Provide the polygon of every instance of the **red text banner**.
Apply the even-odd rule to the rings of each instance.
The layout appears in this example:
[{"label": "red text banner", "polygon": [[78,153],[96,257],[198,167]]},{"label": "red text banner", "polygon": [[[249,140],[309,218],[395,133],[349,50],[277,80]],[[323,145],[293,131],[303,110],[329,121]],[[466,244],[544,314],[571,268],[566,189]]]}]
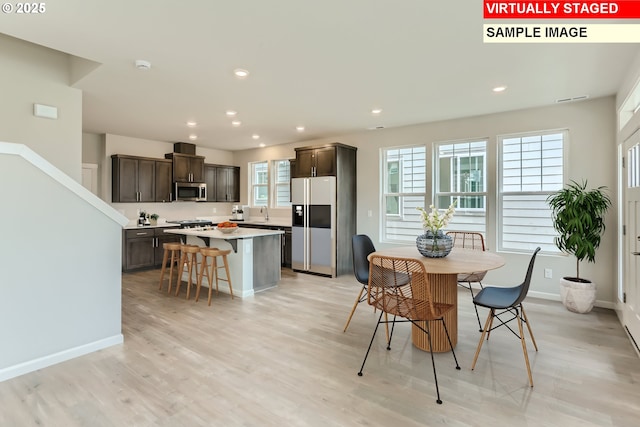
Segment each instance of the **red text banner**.
[{"label": "red text banner", "polygon": [[499,1],[483,0],[484,14],[484,19],[640,19],[640,0],[623,0],[610,2],[602,1],[524,1],[517,0],[511,1]]}]

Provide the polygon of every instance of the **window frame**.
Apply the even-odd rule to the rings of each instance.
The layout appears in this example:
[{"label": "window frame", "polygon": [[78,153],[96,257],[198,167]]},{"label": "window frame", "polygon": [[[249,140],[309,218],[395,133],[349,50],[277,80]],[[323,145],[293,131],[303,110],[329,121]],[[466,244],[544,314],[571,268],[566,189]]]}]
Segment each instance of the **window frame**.
[{"label": "window frame", "polygon": [[[505,230],[505,217],[504,212],[505,198],[511,196],[530,196],[534,198],[547,197],[562,188],[568,176],[568,155],[570,140],[570,133],[568,128],[555,129],[496,135],[497,154],[496,158],[497,162],[496,167],[497,181],[495,198],[497,206],[496,213],[496,242],[497,250],[501,252],[528,253],[537,246],[543,246],[543,253],[558,255],[563,254],[553,243],[546,244],[532,241],[522,242],[530,246],[526,248],[519,248],[506,245],[504,240]],[[522,139],[530,137],[540,137],[541,144],[546,135],[562,134],[562,164],[561,169],[562,173],[561,182],[559,188],[546,190],[504,191],[504,152],[503,145],[505,140],[519,138],[522,145]],[[540,184],[542,188],[544,175],[543,154],[544,150],[541,146]],[[552,212],[549,207],[549,219]],[[553,237],[557,234],[553,229]],[[545,214],[539,218],[546,218]],[[522,181],[522,172],[519,173]],[[528,218],[537,218],[533,216]],[[535,234],[527,234],[531,236]]]},{"label": "window frame", "polygon": [[[279,159],[271,160],[270,165],[274,171],[273,175],[272,192],[270,192],[273,196],[269,201],[269,208],[278,209],[291,209],[291,165],[290,163],[291,159],[286,159]],[[282,162],[286,162],[289,164],[288,179],[286,182],[278,182],[278,180],[280,169],[278,164]],[[287,204],[281,205],[279,204],[278,195],[279,193],[278,188],[280,187],[286,187],[288,192],[289,198]]]},{"label": "window frame", "polygon": [[[250,185],[250,197],[249,199],[251,207],[261,207],[265,206],[269,207],[270,198],[269,191],[269,183],[270,179],[269,177],[270,173],[269,168],[269,161],[258,161],[254,162],[249,162],[249,171],[250,177],[249,181]],[[255,179],[257,178],[255,168],[255,167],[259,165],[266,165],[266,183],[257,183]],[[256,191],[261,188],[266,188],[267,192],[267,197],[265,205],[259,204],[256,203]]]},{"label": "window frame", "polygon": [[[288,205],[279,205],[277,196],[278,192],[278,187],[287,186],[290,191],[291,170],[289,167],[289,180],[286,182],[277,182],[279,169],[278,163],[283,162],[289,162],[293,159],[287,158],[282,158],[278,159],[257,161],[248,163],[249,179],[248,178],[249,188],[249,203],[251,208],[260,208],[264,206],[270,209],[290,209],[291,203],[289,200]],[[267,183],[256,183],[254,178],[256,178],[255,173],[255,165],[266,165]],[[255,196],[258,188],[266,188],[267,197],[265,205],[255,203]]]},{"label": "window frame", "polygon": [[[401,243],[406,244],[410,241],[406,239],[397,238],[398,235],[388,235],[388,218],[393,218],[399,222],[409,221],[404,213],[407,208],[406,198],[421,198],[420,206],[425,206],[428,194],[428,187],[429,179],[428,172],[430,168],[430,163],[429,152],[427,144],[413,144],[404,146],[384,147],[380,148],[380,169],[382,170],[380,208],[381,217],[380,230],[381,241],[392,243]],[[387,192],[388,186],[388,166],[391,161],[396,161],[389,159],[389,152],[396,151],[407,150],[408,149],[413,150],[420,149],[424,150],[424,173],[423,177],[424,187],[424,192],[408,192],[404,185],[403,172],[406,162],[401,155],[397,158],[399,179],[398,186],[398,192]],[[398,213],[387,214],[387,197],[398,197]],[[415,240],[415,235],[418,235],[423,228],[417,227],[411,240]],[[415,214],[416,221],[419,221],[419,213],[416,209]],[[411,156],[414,157],[417,153],[412,152]]]},{"label": "window frame", "polygon": [[[456,206],[456,213],[453,218],[452,223],[458,218],[466,213],[470,216],[483,217],[484,219],[482,223],[475,227],[468,227],[456,225],[456,229],[463,231],[481,232],[486,238],[489,218],[489,187],[488,164],[490,155],[488,151],[489,143],[489,138],[473,138],[461,140],[433,142],[433,199],[434,203],[438,209],[446,209],[451,201],[445,206],[438,206],[437,203],[440,197],[449,197],[450,200],[455,198],[466,197],[484,197],[484,208],[473,208],[461,207],[459,202]],[[482,177],[483,191],[440,191],[441,177],[441,159],[448,158],[452,160],[452,166],[454,158],[459,170],[460,160],[463,158],[471,158],[474,157],[483,157]],[[475,143],[484,143],[484,149],[482,154],[475,156],[461,156],[456,154],[454,149],[452,155],[447,157],[440,157],[440,149],[442,146],[469,145],[469,149],[468,153],[471,153],[471,145]],[[456,174],[453,166],[450,171],[451,183],[455,178],[460,179]]]}]

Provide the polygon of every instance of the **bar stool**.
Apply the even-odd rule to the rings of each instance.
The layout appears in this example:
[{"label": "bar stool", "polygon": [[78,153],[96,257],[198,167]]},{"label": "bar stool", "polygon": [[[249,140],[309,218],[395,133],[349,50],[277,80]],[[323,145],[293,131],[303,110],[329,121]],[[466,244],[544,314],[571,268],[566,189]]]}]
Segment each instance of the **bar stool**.
[{"label": "bar stool", "polygon": [[196,280],[194,280],[194,284],[197,284],[198,270],[197,259],[197,255],[200,251],[200,247],[196,245],[181,245],[180,248],[181,253],[180,266],[176,283],[176,291],[175,295],[178,296],[180,290],[182,273],[186,264],[188,273],[187,286],[187,292],[186,299],[190,298],[191,283],[192,277],[192,273],[195,269]]},{"label": "bar stool", "polygon": [[[230,294],[232,299],[234,298],[227,257],[231,250],[222,250],[215,248],[201,247],[200,252],[202,256],[202,264],[198,278],[196,297],[196,301],[198,301],[200,293],[203,276],[206,274],[209,285],[208,298],[208,305],[211,306],[213,279],[215,276],[216,294],[218,294],[218,284],[219,280],[226,281],[229,285]],[[220,268],[224,268],[226,273],[226,278],[220,278],[218,272]],[[223,265],[218,266],[217,261],[218,256],[222,257]],[[212,259],[210,269],[207,260],[210,256]]]},{"label": "bar stool", "polygon": [[181,243],[177,242],[171,242],[167,243],[163,243],[164,254],[163,255],[162,266],[158,291],[162,289],[164,275],[166,270],[166,264],[169,257],[169,252],[171,253],[170,268],[168,284],[168,293],[171,294],[173,272],[174,266],[176,262],[180,259],[180,249]]}]

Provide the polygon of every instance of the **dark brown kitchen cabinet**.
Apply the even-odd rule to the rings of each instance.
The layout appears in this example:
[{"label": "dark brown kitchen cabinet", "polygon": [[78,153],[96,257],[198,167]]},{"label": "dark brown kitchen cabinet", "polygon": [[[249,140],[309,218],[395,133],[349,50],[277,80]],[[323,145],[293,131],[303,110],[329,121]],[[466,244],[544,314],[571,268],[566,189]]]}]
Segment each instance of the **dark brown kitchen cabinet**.
[{"label": "dark brown kitchen cabinet", "polygon": [[337,168],[337,145],[331,145],[314,148],[305,147],[296,149],[296,156],[294,177],[336,176]]},{"label": "dark brown kitchen cabinet", "polygon": [[240,178],[240,168],[231,166],[216,166],[216,182],[215,186],[216,196],[216,201],[221,202],[240,202],[240,188],[239,184]]},{"label": "dark brown kitchen cabinet", "polygon": [[240,178],[240,168],[232,166],[209,164],[205,164],[204,181],[207,185],[207,201],[212,202],[240,202],[239,182]]},{"label": "dark brown kitchen cabinet", "polygon": [[172,177],[172,162],[169,160],[156,160],[155,165],[155,202],[170,202],[173,200]]},{"label": "dark brown kitchen cabinet", "polygon": [[156,163],[155,159],[129,156],[112,155],[112,202],[155,202],[155,167]]},{"label": "dark brown kitchen cabinet", "polygon": [[205,164],[204,169],[204,181],[207,185],[207,202],[216,202],[217,193],[216,190],[216,185],[217,181],[216,177],[217,173],[217,168],[215,165]]},{"label": "dark brown kitchen cabinet", "polygon": [[163,233],[166,227],[142,228],[124,230],[123,239],[123,258],[122,271],[129,271],[148,268],[156,268],[161,266],[164,251],[162,245],[163,243],[180,241],[180,237],[176,235]]},{"label": "dark brown kitchen cabinet", "polygon": [[197,156],[175,153],[168,153],[165,157],[173,161],[173,181],[184,182],[204,182],[204,161],[205,157],[201,156]]}]

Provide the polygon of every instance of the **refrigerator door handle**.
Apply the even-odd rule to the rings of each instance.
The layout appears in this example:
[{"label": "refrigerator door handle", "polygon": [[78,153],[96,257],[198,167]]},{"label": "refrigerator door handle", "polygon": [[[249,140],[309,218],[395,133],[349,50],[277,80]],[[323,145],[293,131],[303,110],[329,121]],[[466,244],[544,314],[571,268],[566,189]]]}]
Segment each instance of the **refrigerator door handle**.
[{"label": "refrigerator door handle", "polygon": [[310,196],[309,192],[310,188],[310,180],[305,178],[303,187],[305,192],[303,193],[305,209],[304,210],[304,266],[305,270],[309,270],[310,266],[310,240],[309,217],[309,206]]}]

